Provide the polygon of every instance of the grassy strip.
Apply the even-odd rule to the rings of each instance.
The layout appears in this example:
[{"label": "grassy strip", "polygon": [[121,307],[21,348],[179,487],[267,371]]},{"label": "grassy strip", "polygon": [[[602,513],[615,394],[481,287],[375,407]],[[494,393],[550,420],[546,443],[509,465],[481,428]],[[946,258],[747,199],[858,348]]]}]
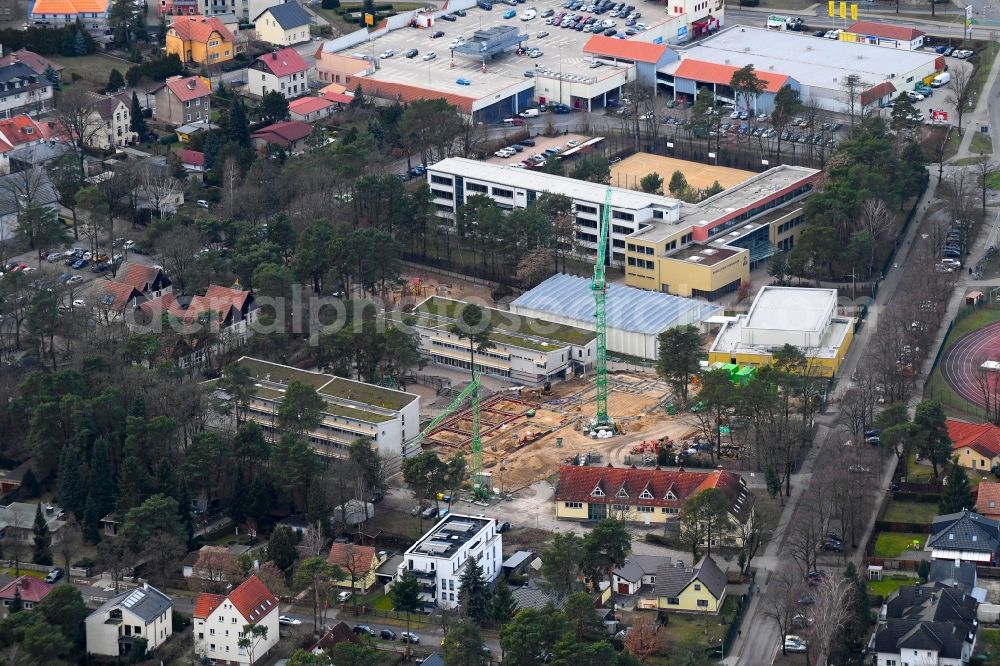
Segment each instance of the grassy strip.
[{"label": "grassy strip", "polygon": [[[992,155],[993,150],[991,138],[988,135],[981,132],[976,132],[973,137],[970,144],[970,152],[971,152],[977,155],[982,154]],[[973,163],[979,158],[974,158]]]},{"label": "grassy strip", "polygon": [[884,515],[884,520],[890,522],[921,523],[931,523],[938,514],[938,508],[937,504],[922,502],[896,501],[894,500],[890,502]]},{"label": "grassy strip", "polygon": [[915,578],[907,577],[891,577],[876,581],[869,581],[868,586],[871,594],[881,596],[885,598],[901,587],[918,584],[919,580]]},{"label": "grassy strip", "polygon": [[896,558],[903,554],[905,550],[918,550],[923,548],[927,535],[908,533],[898,533],[882,532],[877,539],[874,552],[874,556],[878,558]]}]

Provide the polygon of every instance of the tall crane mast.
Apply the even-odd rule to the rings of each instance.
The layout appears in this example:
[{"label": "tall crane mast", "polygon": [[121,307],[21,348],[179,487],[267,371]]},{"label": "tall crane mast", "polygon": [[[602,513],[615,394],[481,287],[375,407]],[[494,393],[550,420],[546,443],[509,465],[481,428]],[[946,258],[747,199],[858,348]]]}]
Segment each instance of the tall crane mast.
[{"label": "tall crane mast", "polygon": [[593,427],[614,426],[613,420],[609,417],[607,408],[608,394],[606,340],[606,304],[607,286],[605,278],[605,267],[610,224],[610,213],[612,190],[610,186],[606,189],[604,205],[601,215],[596,259],[591,287],[595,301],[596,359],[596,414]]}]

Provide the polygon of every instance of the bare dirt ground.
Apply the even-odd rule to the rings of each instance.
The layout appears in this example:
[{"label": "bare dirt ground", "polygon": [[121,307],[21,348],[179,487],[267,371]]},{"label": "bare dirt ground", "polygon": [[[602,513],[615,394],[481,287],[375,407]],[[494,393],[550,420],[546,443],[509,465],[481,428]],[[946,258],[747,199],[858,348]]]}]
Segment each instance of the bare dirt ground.
[{"label": "bare dirt ground", "polygon": [[[484,403],[481,418],[484,471],[493,473],[493,485],[504,492],[513,492],[553,475],[578,454],[598,453],[602,463],[624,464],[632,448],[640,441],[667,436],[675,442],[692,437],[696,428],[688,414],[669,416],[664,406],[672,399],[668,386],[650,374],[634,373],[615,373],[609,377],[608,413],[621,425],[621,435],[610,439],[592,439],[586,426],[596,413],[596,388],[593,376],[553,385],[551,394],[543,395],[526,392],[517,400],[494,397]],[[471,441],[471,412],[467,409],[450,421],[450,427],[430,435],[424,443],[440,442],[442,456],[451,455],[456,446],[468,451]],[[527,417],[525,403],[535,407],[535,416]]]}]

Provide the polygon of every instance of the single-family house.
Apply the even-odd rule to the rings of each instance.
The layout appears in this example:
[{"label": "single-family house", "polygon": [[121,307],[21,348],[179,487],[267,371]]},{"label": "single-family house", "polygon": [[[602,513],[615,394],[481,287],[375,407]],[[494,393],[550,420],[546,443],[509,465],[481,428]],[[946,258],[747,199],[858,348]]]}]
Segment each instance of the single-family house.
[{"label": "single-family house", "polygon": [[656,569],[654,591],[657,600],[657,607],[662,610],[687,612],[716,613],[721,609],[726,593],[726,575],[718,566],[710,555],[705,555],[695,567],[684,567],[683,562],[678,561],[672,565],[664,564]]},{"label": "single-family house", "polygon": [[257,36],[261,40],[277,46],[287,46],[309,41],[311,20],[309,15],[296,0],[289,1],[269,7],[259,14],[253,21]]},{"label": "single-family house", "polygon": [[1000,522],[987,518],[972,511],[966,510],[961,512],[937,516],[932,522],[931,533],[926,542],[924,550],[930,551],[933,559],[968,561],[987,566],[995,566],[1000,545]]},{"label": "single-family house", "polygon": [[739,527],[752,519],[755,499],[742,476],[725,470],[700,471],[624,468],[610,465],[603,467],[563,466],[555,493],[557,518],[573,520],[600,520],[610,515],[626,521],[647,524],[661,524],[678,519],[682,507],[689,498],[709,489],[718,489],[725,495],[729,504],[729,527],[711,536],[712,545],[740,545]]},{"label": "single-family house", "polygon": [[14,491],[20,488],[25,477],[30,469],[32,471],[32,461],[29,459],[8,470],[0,470],[0,493],[5,495]]},{"label": "single-family house", "polygon": [[[254,663],[260,662],[271,648],[279,641],[279,601],[256,575],[252,575],[226,596],[216,594],[202,593],[196,597],[193,616],[195,653],[213,663],[237,666]],[[254,639],[252,654],[238,644],[245,636],[245,625],[263,626],[267,628],[266,635]]]},{"label": "single-family house", "polygon": [[165,123],[180,126],[190,123],[206,122],[210,121],[210,104],[211,88],[203,78],[196,76],[185,77],[175,76],[167,79],[160,87],[155,89],[154,96],[156,102],[155,117]]},{"label": "single-family house", "polygon": [[53,589],[54,585],[28,575],[23,575],[0,588],[0,601],[5,609],[19,596],[24,610],[31,610],[47,596]]},{"label": "single-family house", "polygon": [[293,154],[299,153],[305,150],[306,142],[312,131],[312,127],[307,123],[299,121],[283,121],[266,127],[251,134],[251,138],[257,150],[281,149],[288,153]]},{"label": "single-family house", "polygon": [[0,242],[13,238],[17,225],[18,217],[26,202],[30,199],[31,203],[48,211],[55,216],[59,212],[59,199],[58,194],[46,171],[38,166],[31,169],[8,175],[0,176]]},{"label": "single-family house", "polygon": [[90,294],[94,300],[95,311],[101,313],[106,322],[117,322],[123,320],[127,312],[133,310],[147,298],[141,292],[131,285],[111,280],[95,280]]},{"label": "single-family house", "polygon": [[194,173],[203,173],[205,165],[205,156],[203,152],[186,149],[177,150],[177,155],[182,165],[186,171]]},{"label": "single-family house", "polygon": [[362,641],[359,636],[352,630],[351,626],[342,621],[340,621],[326,632],[309,650],[312,654],[319,655],[331,653],[335,646],[341,643],[351,643],[357,645],[363,645]]},{"label": "single-family house", "polygon": [[978,626],[977,614],[978,601],[956,589],[952,589],[937,583],[930,584],[902,587],[891,595],[880,611],[877,625],[868,644],[868,653],[873,655],[872,662],[875,666],[901,666],[905,664],[925,666],[960,666],[968,664],[976,645]]},{"label": "single-family house", "polygon": [[512,594],[515,604],[518,609],[532,608],[540,611],[550,605],[560,610],[564,604],[564,598],[555,597],[549,590],[540,588],[533,579],[529,579],[528,583],[524,586],[512,588]]},{"label": "single-family house", "polygon": [[289,116],[292,120],[296,120],[306,122],[313,122],[327,117],[332,114],[336,107],[335,103],[327,99],[320,97],[303,97],[289,102]]},{"label": "single-family house", "polygon": [[1000,464],[1000,427],[990,423],[982,423],[976,424],[949,417],[946,421],[947,432],[952,442],[953,457],[957,458],[959,464],[966,468],[989,472],[995,465]]},{"label": "single-family house", "polygon": [[95,131],[87,132],[84,138],[88,146],[102,150],[107,150],[132,144],[139,136],[131,130],[131,96],[124,92],[115,94],[103,95],[94,95],[93,114],[97,116],[92,122]]},{"label": "single-family house", "polygon": [[668,566],[672,564],[671,558],[657,555],[637,555],[633,554],[628,557],[623,565],[612,571],[612,585],[614,593],[629,596],[636,594],[642,587],[655,585],[657,570],[663,566]]},{"label": "single-family house", "polygon": [[979,482],[975,510],[975,511],[986,518],[1000,521],[1000,482],[983,480]]},{"label": "single-family house", "polygon": [[15,540],[23,544],[29,545],[34,543],[34,532],[33,528],[39,506],[41,506],[43,517],[49,530],[53,545],[60,543],[62,539],[62,529],[65,525],[64,512],[61,508],[48,504],[41,504],[22,502],[13,502],[0,509],[0,532],[4,539]]},{"label": "single-family house", "polygon": [[147,583],[140,587],[126,591],[111,598],[89,615],[85,621],[87,653],[117,658],[130,656],[139,638],[145,641],[144,647],[148,652],[157,649],[172,635],[173,628],[172,615],[172,599]]},{"label": "single-family house", "polygon": [[21,48],[6,55],[0,58],[0,67],[16,63],[22,63],[31,68],[34,72],[47,78],[51,81],[59,81],[64,67],[60,64],[25,48]]},{"label": "single-family house", "polygon": [[272,91],[278,91],[288,100],[308,93],[308,75],[311,68],[294,48],[286,47],[258,57],[247,70],[248,82],[248,91],[253,95],[261,97]]},{"label": "single-family house", "polygon": [[[347,574],[335,583],[338,587],[346,587],[365,594],[377,583],[376,571],[387,558],[385,551],[376,551],[373,547],[354,544],[334,542],[331,546],[327,559],[328,564],[339,566]],[[352,584],[352,572],[354,580]]]},{"label": "single-family house", "polygon": [[204,582],[209,586],[220,583],[223,588],[236,568],[237,557],[226,547],[206,545],[189,555],[182,564],[182,572],[184,577],[189,579],[193,578]]},{"label": "single-family house", "polygon": [[236,54],[235,38],[222,22],[211,16],[177,16],[169,27],[166,36],[166,54],[177,54],[183,63],[195,63],[206,66],[220,64],[233,59]]},{"label": "single-family house", "polygon": [[0,90],[4,91],[0,99],[0,118],[9,118],[21,114],[36,116],[53,108],[53,84],[45,75],[36,73],[28,64],[20,62],[0,66]]}]

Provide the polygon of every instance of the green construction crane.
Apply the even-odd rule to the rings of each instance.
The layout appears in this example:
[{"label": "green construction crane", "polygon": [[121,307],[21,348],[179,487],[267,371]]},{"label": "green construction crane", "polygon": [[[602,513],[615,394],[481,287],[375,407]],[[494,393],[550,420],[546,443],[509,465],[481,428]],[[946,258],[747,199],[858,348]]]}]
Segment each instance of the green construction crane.
[{"label": "green construction crane", "polygon": [[478,498],[488,497],[490,491],[482,484],[482,448],[480,434],[480,414],[479,391],[480,383],[479,376],[474,373],[472,381],[449,405],[420,432],[410,445],[418,445],[425,436],[456,411],[465,401],[471,397],[473,430],[472,437],[472,451],[471,474],[474,495]]},{"label": "green construction crane", "polygon": [[604,205],[601,215],[596,259],[591,287],[595,301],[596,359],[596,415],[591,427],[614,427],[614,421],[609,417],[607,407],[608,395],[606,341],[606,306],[607,286],[605,278],[605,266],[609,234],[612,191],[610,185],[606,190]]}]

